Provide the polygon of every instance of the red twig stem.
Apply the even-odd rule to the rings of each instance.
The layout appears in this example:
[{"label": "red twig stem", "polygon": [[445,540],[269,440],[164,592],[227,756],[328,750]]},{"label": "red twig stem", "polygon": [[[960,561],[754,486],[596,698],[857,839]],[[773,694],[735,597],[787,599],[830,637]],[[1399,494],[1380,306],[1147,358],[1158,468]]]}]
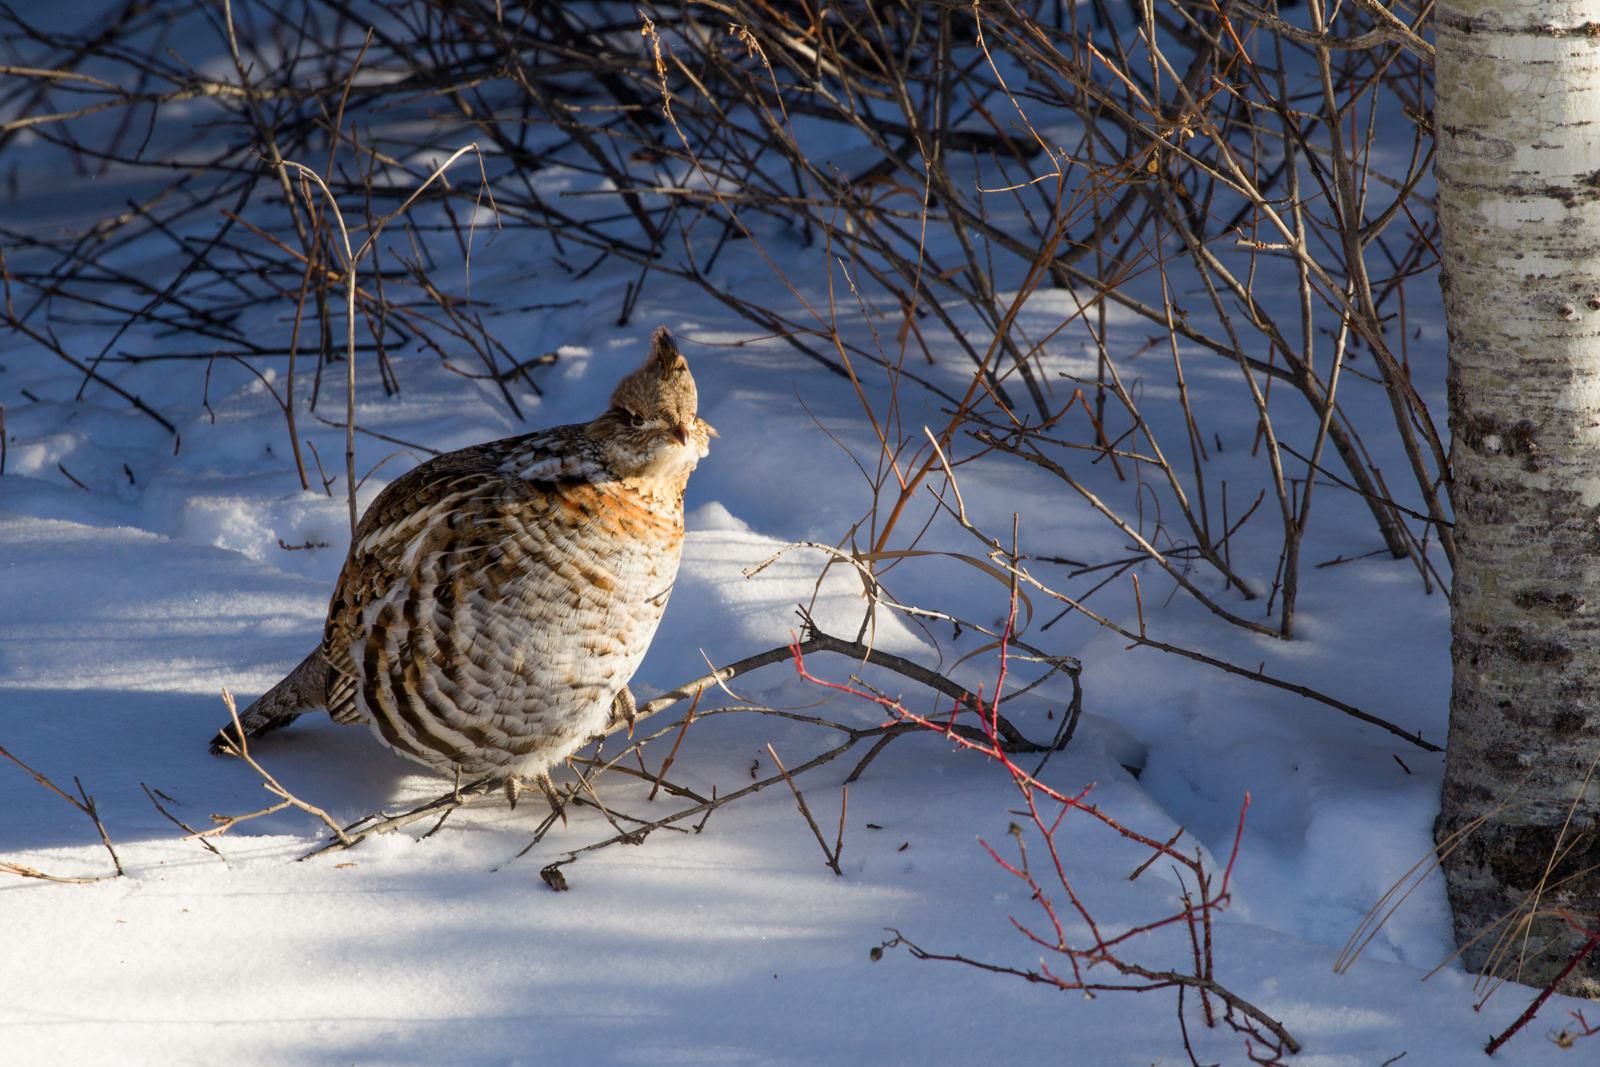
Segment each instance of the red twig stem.
[{"label": "red twig stem", "polygon": [[1491,1039],[1485,1048],[1486,1054],[1492,1055],[1535,1017],[1542,1006],[1574,969],[1582,963],[1600,944],[1600,933],[1594,933],[1574,955],[1560,973],[1539,994],[1518,1019],[1499,1035]]},{"label": "red twig stem", "polygon": [[[1057,973],[1043,960],[1037,970],[1024,970],[924,951],[897,933],[884,947],[904,944],[917,958],[953,961],[1091,995],[1100,991],[1194,990],[1199,993],[1208,1027],[1223,1021],[1250,1041],[1247,1053],[1254,1063],[1279,1064],[1284,1053],[1299,1052],[1300,1046],[1280,1023],[1217,983],[1213,971],[1212,921],[1215,913],[1228,905],[1231,874],[1241,846],[1244,820],[1251,799],[1246,795],[1220,886],[1215,887],[1200,852],[1187,856],[1175,847],[1182,833],[1164,841],[1132,830],[1087,800],[1092,784],[1073,796],[1042,783],[1022,767],[1002,748],[998,727],[998,704],[1008,665],[1005,650],[1017,615],[1013,596],[993,699],[980,695],[936,721],[908,709],[900,702],[880,694],[820,679],[808,673],[800,644],[791,646],[798,674],[807,681],[880,705],[893,717],[885,726],[913,724],[946,737],[958,747],[982,754],[1004,766],[1020,792],[1025,814],[1041,834],[1053,869],[1048,887],[1039,881],[1030,867],[1022,830],[1014,826],[1021,857],[1014,864],[981,838],[980,843],[998,865],[1025,884],[1028,899],[1038,902],[1048,926],[1039,931],[1011,916],[1012,925],[1032,943],[1064,960],[1068,972]],[[1185,891],[1183,907],[1178,912],[1113,934],[1103,930],[1073,884],[1055,836],[1068,812],[1081,811],[1125,838],[1153,851],[1150,859],[1165,858],[1195,876],[1195,892]],[[1137,939],[1178,923],[1187,926],[1194,954],[1194,974],[1148,968],[1123,955]],[[1088,945],[1073,946],[1049,889],[1065,896],[1069,908],[1088,931]],[[953,729],[956,715],[969,708],[978,712],[980,729],[958,734]],[[1089,972],[1101,964],[1114,969],[1124,980],[1107,982],[1091,979]],[[1223,1004],[1220,1013],[1212,1006],[1211,997]],[[1054,812],[1042,806],[1052,801],[1059,807]]]}]

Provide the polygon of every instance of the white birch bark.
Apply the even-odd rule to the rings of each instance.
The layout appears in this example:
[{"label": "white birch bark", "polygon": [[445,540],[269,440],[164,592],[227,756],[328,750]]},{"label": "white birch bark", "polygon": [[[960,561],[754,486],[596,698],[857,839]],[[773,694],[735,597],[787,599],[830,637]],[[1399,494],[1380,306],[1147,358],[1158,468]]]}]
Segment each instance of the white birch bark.
[{"label": "white birch bark", "polygon": [[[1446,778],[1437,841],[1512,799],[1445,862],[1458,939],[1464,944],[1538,892],[1541,909],[1565,908],[1592,927],[1600,909],[1600,772],[1585,780],[1600,753],[1600,258],[1600,0],[1459,0],[1437,8],[1435,116],[1443,286],[1450,338],[1449,393],[1458,565],[1453,584],[1453,686]],[[1585,939],[1552,915],[1507,942],[1497,973],[1540,987],[1551,981]],[[1591,957],[1562,990],[1600,996],[1600,957]],[[1495,962],[1496,930],[1465,952],[1469,969]],[[1549,867],[1565,825],[1564,857]]]}]

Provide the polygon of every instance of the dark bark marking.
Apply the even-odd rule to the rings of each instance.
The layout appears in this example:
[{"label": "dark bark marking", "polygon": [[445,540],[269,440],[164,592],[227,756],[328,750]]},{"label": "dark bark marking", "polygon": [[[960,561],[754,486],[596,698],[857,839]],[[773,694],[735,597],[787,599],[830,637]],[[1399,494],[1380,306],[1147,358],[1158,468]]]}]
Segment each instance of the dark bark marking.
[{"label": "dark bark marking", "polygon": [[1514,601],[1517,607],[1531,615],[1571,617],[1582,612],[1586,605],[1586,597],[1570,592],[1558,592],[1547,589],[1525,591],[1517,595]]},{"label": "dark bark marking", "polygon": [[1500,654],[1525,664],[1537,664],[1553,666],[1565,665],[1575,658],[1574,651],[1556,641],[1536,638],[1513,626],[1483,629],[1472,659],[1476,662],[1486,655]]}]

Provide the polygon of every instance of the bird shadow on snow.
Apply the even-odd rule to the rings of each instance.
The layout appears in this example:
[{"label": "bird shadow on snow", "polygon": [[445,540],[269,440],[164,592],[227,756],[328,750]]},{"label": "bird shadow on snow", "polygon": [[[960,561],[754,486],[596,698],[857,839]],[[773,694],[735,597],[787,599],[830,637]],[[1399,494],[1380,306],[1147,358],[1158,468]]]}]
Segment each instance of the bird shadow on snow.
[{"label": "bird shadow on snow", "polygon": [[[151,788],[173,816],[197,830],[211,829],[210,813],[240,814],[276,804],[253,770],[236,759],[209,755],[208,739],[228,720],[220,698],[201,694],[72,688],[12,690],[6,694],[5,748],[66,792],[75,792],[75,778],[91,796],[114,844],[171,839],[184,833],[157,810],[140,786]],[[376,745],[365,729],[337,728],[323,716],[311,714],[284,731],[253,742],[251,751],[286,788],[348,821],[391,803],[418,769]],[[93,845],[98,837],[89,819],[8,763],[0,773],[0,802],[9,814],[4,829],[7,852]],[[290,809],[243,825],[231,834],[306,834],[308,816]]]}]

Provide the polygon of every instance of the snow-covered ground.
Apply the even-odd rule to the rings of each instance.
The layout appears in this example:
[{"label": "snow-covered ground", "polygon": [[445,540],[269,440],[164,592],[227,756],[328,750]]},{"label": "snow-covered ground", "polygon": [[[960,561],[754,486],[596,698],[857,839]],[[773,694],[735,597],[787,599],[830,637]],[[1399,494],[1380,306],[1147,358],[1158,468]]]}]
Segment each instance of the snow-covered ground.
[{"label": "snow-covered ground", "polygon": [[[1083,997],[893,950],[871,961],[889,926],[928,950],[1027,969],[1040,960],[1009,920],[1038,921],[1038,909],[977,842],[1006,843],[1018,795],[998,767],[930,735],[898,739],[850,790],[840,877],[829,871],[789,792],[770,789],[718,810],[699,832],[658,831],[641,847],[609,847],[565,867],[571,891],[555,894],[538,877],[542,865],[611,832],[590,808],[518,859],[546,808],[535,798],[463,810],[425,841],[426,824],[297,863],[324,836],[319,822],[292,810],[239,826],[207,852],[156,811],[142,785],[196,829],[271,801],[248,766],[206,754],[226,686],[252,700],[312,648],[349,538],[341,475],[329,494],[299,490],[280,411],[263,383],[235,364],[173,361],[107,365],[105,373],[176,422],[182,442],[108,392],[49,355],[11,337],[0,342],[8,458],[0,489],[0,745],[57,783],[92,793],[128,876],[81,886],[0,876],[0,1047],[14,1064],[837,1064],[1054,1063],[1144,1066],[1187,1062],[1170,992]],[[1101,807],[1142,833],[1225,859],[1246,792],[1252,803],[1216,948],[1217,980],[1284,1023],[1309,1067],[1465,1065],[1526,1006],[1530,991],[1507,986],[1477,1012],[1471,979],[1452,964],[1421,982],[1454,949],[1441,880],[1425,880],[1346,974],[1332,971],[1339,950],[1379,898],[1427,853],[1444,760],[1318,704],[1142,648],[1074,616],[1029,639],[1084,662],[1085,713],[1074,743],[1042,775],[1065,793],[1094,782]],[[357,424],[438,451],[594,416],[658,323],[677,333],[700,385],[701,413],[722,435],[689,484],[690,530],[677,589],[634,687],[643,698],[790,639],[823,557],[801,550],[749,580],[741,572],[793,540],[838,541],[871,503],[864,479],[830,435],[870,460],[872,438],[851,383],[755,333],[697,289],[653,279],[627,328],[615,325],[633,267],[567,280],[541,241],[503,238],[473,254],[473,297],[503,306],[576,304],[498,316],[493,329],[520,357],[562,353],[515,394],[526,423],[493,391],[413,349],[393,354],[401,394],[386,398],[369,363],[359,362]],[[1308,544],[1296,641],[1283,643],[1219,625],[1150,568],[1140,571],[1151,635],[1307,685],[1443,742],[1449,689],[1447,601],[1425,593],[1411,563],[1378,556],[1319,570],[1311,564],[1381,548],[1367,511],[1324,483]],[[353,730],[310,717],[252,747],[284,785],[345,821],[422,801],[448,787]],[[992,458],[962,469],[965,504],[990,529],[1021,513],[1022,551],[1099,563],[1125,554],[1119,534],[1042,472]],[[0,859],[65,877],[107,874],[110,861],[89,821],[10,763],[0,761]],[[1178,880],[1160,863],[1129,883],[1145,852],[1070,819],[1060,838],[1076,888],[1108,926],[1149,921],[1178,909]],[[671,775],[696,791],[737,789],[770,743],[791,766],[828,746],[829,731],[759,715],[725,715],[692,726]],[[1186,368],[1196,407],[1217,442],[1207,474],[1247,502],[1265,485],[1235,365],[1195,352]],[[950,559],[915,559],[891,573],[901,599],[988,624],[1006,611],[1005,589]],[[1437,411],[1443,388],[1443,317],[1426,278],[1409,292],[1414,375]],[[880,615],[875,644],[932,665],[956,661],[983,639]],[[738,695],[786,709],[828,698],[778,663],[733,683]],[[1557,998],[1497,1059],[1513,1065],[1578,1060],[1541,1037],[1582,1003]],[[718,279],[787,307],[793,299],[747,243],[735,243],[718,263]],[[417,461],[415,449],[360,437],[361,502]],[[826,289],[825,252],[779,231],[762,235],[804,293]],[[858,584],[835,570],[814,608],[824,629],[853,636],[862,608]],[[1057,679],[1008,706],[1018,727],[1041,740],[1053,730],[1070,691]],[[1278,557],[1269,519],[1259,518],[1232,545],[1234,564],[1265,590]],[[644,818],[675,809],[637,780],[611,774],[600,781],[607,806]],[[833,824],[854,753],[801,780],[824,828]],[[1244,1041],[1224,1028],[1206,1032],[1190,1000],[1189,1031],[1202,1062],[1244,1063]],[[301,394],[300,425],[331,475],[342,470],[343,433],[316,421]],[[1351,416],[1380,428],[1388,408],[1376,386],[1346,384]],[[949,344],[918,372],[959,393],[968,364]],[[1048,291],[1031,303],[1023,328],[1047,332],[1070,309]],[[903,386],[906,425],[937,424],[939,401]],[[940,518],[920,547],[973,552],[969,536]],[[1093,603],[1137,628],[1132,592],[1118,584]],[[873,725],[881,714],[836,698],[817,714]],[[1112,314],[1116,351],[1138,350],[1147,328]],[[1048,357],[1052,371],[1093,367],[1065,336]],[[993,684],[996,661],[980,655],[955,672],[966,685]],[[321,414],[343,419],[343,379],[325,381]],[[890,675],[869,676],[916,707],[931,696]],[[175,339],[127,336],[124,351],[173,351]],[[41,191],[8,208],[19,218],[49,214]],[[809,669],[843,682],[850,665],[818,655]],[[93,354],[104,336],[87,326],[64,336]],[[63,170],[51,195],[70,200],[82,180]],[[1168,960],[1174,944],[1153,938],[1147,958]],[[886,404],[885,383],[867,375],[868,398]],[[282,359],[255,365],[280,386]],[[259,329],[287,334],[274,309]]]}]

